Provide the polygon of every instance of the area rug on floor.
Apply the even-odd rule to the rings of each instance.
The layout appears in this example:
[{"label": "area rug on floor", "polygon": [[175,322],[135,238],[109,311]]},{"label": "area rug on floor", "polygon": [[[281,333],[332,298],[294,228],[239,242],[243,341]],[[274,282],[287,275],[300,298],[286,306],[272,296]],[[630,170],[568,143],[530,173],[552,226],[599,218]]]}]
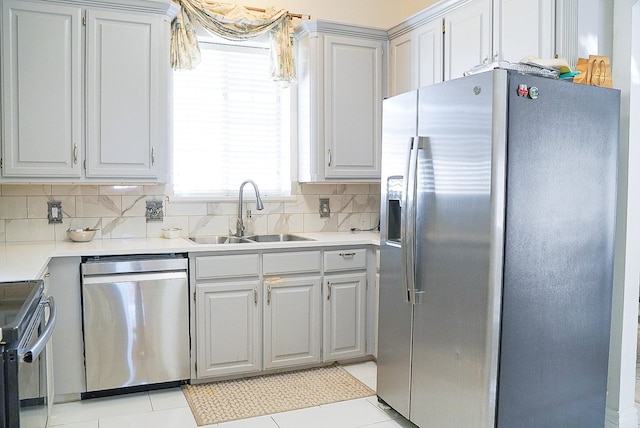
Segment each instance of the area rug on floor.
[{"label": "area rug on floor", "polygon": [[183,386],[183,390],[198,426],[206,425],[264,415],[375,395],[374,391],[362,383],[337,364],[332,366],[225,381],[204,384]]}]

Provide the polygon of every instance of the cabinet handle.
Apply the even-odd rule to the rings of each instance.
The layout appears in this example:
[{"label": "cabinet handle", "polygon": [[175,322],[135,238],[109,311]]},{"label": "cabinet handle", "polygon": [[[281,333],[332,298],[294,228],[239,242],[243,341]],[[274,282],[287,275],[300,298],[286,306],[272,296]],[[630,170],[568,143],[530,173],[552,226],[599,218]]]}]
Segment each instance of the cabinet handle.
[{"label": "cabinet handle", "polygon": [[482,64],[487,64],[488,62],[488,58],[489,57],[485,56],[482,61]]},{"label": "cabinet handle", "polygon": [[77,164],[78,162],[78,148],[77,143],[74,143],[73,152],[73,160],[74,164]]},{"label": "cabinet handle", "polygon": [[497,51],[495,51],[493,55],[493,61],[497,61],[499,57],[499,55]]},{"label": "cabinet handle", "polygon": [[329,158],[328,163],[328,167],[331,167],[332,161],[332,156],[331,149],[328,149],[328,156]]},{"label": "cabinet handle", "polygon": [[151,165],[154,166],[155,166],[155,146],[152,146],[151,153]]},{"label": "cabinet handle", "polygon": [[327,300],[330,300],[331,296],[331,284],[328,280],[327,282],[327,286],[328,290],[327,296]]},{"label": "cabinet handle", "polygon": [[258,292],[257,288],[254,288],[253,293],[254,291],[254,306],[257,306],[258,302]]},{"label": "cabinet handle", "polygon": [[267,290],[267,305],[269,305],[271,300],[271,285],[268,285]]},{"label": "cabinet handle", "polygon": [[351,252],[349,253],[339,253],[339,257],[340,256],[344,258],[350,258],[354,257],[356,253],[355,252]]}]

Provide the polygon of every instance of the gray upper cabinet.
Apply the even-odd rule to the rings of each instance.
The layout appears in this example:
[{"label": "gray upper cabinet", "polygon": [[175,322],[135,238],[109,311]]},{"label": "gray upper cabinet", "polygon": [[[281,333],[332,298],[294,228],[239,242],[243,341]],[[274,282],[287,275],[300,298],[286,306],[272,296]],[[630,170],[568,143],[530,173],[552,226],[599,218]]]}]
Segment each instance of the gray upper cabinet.
[{"label": "gray upper cabinet", "polygon": [[444,81],[462,77],[464,73],[476,65],[489,62],[491,55],[491,0],[474,0],[452,10],[444,16]]},{"label": "gray upper cabinet", "polygon": [[81,109],[82,99],[82,53],[81,48],[82,12],[79,7],[11,0],[4,0],[2,4],[2,121],[3,175],[7,177],[60,177],[81,178],[80,146],[83,142]]},{"label": "gray upper cabinet", "polygon": [[3,114],[2,118],[3,178],[7,181],[38,181],[61,182],[70,181],[163,182],[168,180],[169,163],[170,99],[169,31],[170,19],[178,8],[170,3],[155,1],[138,1],[124,2],[116,0],[89,2],[61,0],[55,3],[39,1],[2,0],[2,98]]},{"label": "gray upper cabinet", "polygon": [[87,14],[87,143],[86,147],[87,177],[100,177],[159,178],[166,167],[159,167],[167,162],[169,129],[166,112],[170,110],[167,97],[169,77],[168,49],[158,49],[168,42],[168,34],[163,34],[163,23],[160,16],[116,11],[88,9]]},{"label": "gray upper cabinet", "polygon": [[516,62],[528,55],[551,59],[554,55],[555,33],[555,0],[443,0],[389,30],[390,43],[389,78],[389,95],[395,95],[410,90],[459,77],[476,65],[501,60]]},{"label": "gray upper cabinet", "polygon": [[380,177],[381,135],[381,108],[386,78],[384,52],[386,48],[387,34],[384,30],[319,21],[307,21],[296,29],[296,52],[298,83],[298,180],[302,182],[347,181],[377,181]]},{"label": "gray upper cabinet", "polygon": [[494,1],[493,52],[493,60],[506,60],[512,62],[516,62],[527,56],[532,55],[542,58],[553,58],[555,51],[555,0],[501,0]]}]

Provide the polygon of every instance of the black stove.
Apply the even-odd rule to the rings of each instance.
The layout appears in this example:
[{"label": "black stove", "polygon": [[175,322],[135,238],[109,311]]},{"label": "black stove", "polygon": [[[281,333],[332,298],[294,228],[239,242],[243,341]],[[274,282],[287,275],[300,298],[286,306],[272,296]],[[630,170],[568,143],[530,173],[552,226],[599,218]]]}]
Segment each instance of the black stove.
[{"label": "black stove", "polygon": [[47,382],[50,377],[47,373],[47,353],[46,346],[52,335],[56,317],[53,299],[44,295],[44,282],[40,280],[16,282],[0,283],[0,428],[46,428],[50,396]]},{"label": "black stove", "polygon": [[42,281],[24,281],[18,282],[0,283],[0,346],[17,346],[17,343],[27,329],[33,314],[36,310],[43,295],[44,289]]}]

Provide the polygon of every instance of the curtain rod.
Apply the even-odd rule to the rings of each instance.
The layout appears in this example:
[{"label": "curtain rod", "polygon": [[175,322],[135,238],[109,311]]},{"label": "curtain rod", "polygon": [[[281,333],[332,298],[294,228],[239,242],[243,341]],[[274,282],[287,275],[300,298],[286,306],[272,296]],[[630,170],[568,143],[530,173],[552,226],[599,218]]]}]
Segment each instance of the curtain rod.
[{"label": "curtain rod", "polygon": [[[311,19],[311,15],[305,14],[298,14],[287,12],[288,16],[293,19],[293,18],[304,19],[305,17],[310,20]],[[244,6],[245,9],[258,12],[266,12],[266,10],[262,8],[258,8],[254,7]]]}]

